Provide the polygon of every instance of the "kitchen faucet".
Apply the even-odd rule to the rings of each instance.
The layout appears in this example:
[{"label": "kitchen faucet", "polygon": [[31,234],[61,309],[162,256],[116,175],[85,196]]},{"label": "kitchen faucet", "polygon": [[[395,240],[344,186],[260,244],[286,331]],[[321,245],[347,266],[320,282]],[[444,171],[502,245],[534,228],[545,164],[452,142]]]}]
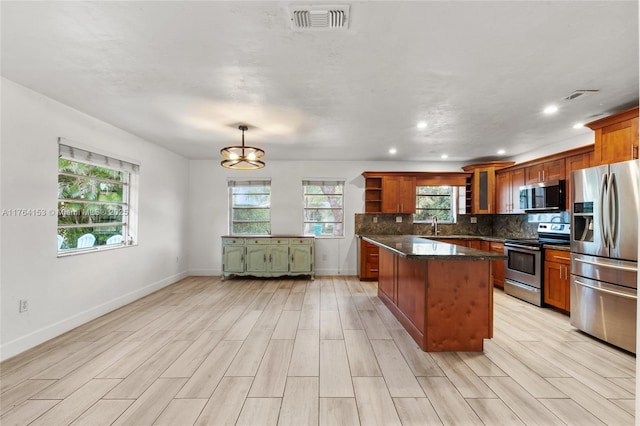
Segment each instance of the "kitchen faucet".
[{"label": "kitchen faucet", "polygon": [[433,235],[436,236],[438,235],[438,230],[437,217],[434,215],[432,218],[432,223]]}]

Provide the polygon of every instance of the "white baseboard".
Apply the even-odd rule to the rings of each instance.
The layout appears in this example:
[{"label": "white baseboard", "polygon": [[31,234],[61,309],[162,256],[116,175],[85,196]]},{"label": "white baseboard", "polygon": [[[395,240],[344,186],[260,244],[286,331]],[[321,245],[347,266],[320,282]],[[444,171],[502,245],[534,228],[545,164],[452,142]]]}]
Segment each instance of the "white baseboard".
[{"label": "white baseboard", "polygon": [[219,276],[223,275],[221,270],[209,269],[192,269],[188,271],[190,276]]},{"label": "white baseboard", "polygon": [[[357,276],[357,270],[346,270],[340,271],[335,268],[321,268],[315,270],[315,276]],[[222,270],[207,269],[193,269],[189,270],[189,276],[222,276]]]},{"label": "white baseboard", "polygon": [[183,271],[181,273],[168,277],[126,294],[76,314],[57,322],[41,328],[4,344],[0,346],[0,361],[3,361],[73,329],[92,320],[167,286],[189,276],[188,271]]}]

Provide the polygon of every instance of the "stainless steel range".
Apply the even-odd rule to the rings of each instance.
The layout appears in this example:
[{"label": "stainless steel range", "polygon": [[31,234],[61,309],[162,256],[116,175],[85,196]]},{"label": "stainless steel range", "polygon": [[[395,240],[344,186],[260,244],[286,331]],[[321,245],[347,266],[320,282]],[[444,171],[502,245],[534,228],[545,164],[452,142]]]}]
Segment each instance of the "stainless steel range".
[{"label": "stainless steel range", "polygon": [[568,245],[570,241],[570,225],[559,223],[539,223],[538,228],[538,239],[518,239],[506,240],[504,246],[504,254],[508,257],[505,261],[505,293],[528,302],[537,306],[542,306],[543,300],[543,273],[544,255],[542,247],[546,244],[559,244]]}]

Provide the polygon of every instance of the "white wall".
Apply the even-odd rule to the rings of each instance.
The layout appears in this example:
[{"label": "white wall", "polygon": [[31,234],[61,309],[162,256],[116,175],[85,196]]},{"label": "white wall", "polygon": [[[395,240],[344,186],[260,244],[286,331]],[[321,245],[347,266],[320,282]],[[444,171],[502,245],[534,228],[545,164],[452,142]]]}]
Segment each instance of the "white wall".
[{"label": "white wall", "polygon": [[364,212],[364,184],[363,171],[450,171],[461,172],[461,164],[442,162],[429,163],[397,162],[313,161],[268,161],[268,151],[265,157],[266,167],[260,170],[248,171],[233,171],[220,167],[220,161],[190,160],[189,221],[189,269],[191,275],[221,275],[221,236],[228,235],[228,202],[227,179],[271,178],[271,206],[272,234],[301,234],[303,230],[303,209],[302,180],[306,178],[332,178],[345,180],[345,238],[327,239],[320,238],[316,240],[315,269],[317,275],[355,275],[357,271],[357,242],[354,236],[354,214]]},{"label": "white wall", "polygon": [[[188,262],[186,214],[188,186],[188,161],[182,157],[2,78],[1,97],[1,209],[55,209],[57,204],[57,138],[61,136],[113,155],[141,162],[139,205],[138,246],[59,258],[56,249],[56,216],[32,217],[1,216],[0,284],[1,288],[1,359],[5,359],[186,276]],[[29,309],[24,313],[18,313],[19,299],[28,299]]]},{"label": "white wall", "polygon": [[520,155],[510,158],[509,161],[515,161],[516,163],[520,163],[529,161],[561,152],[588,145],[594,144],[594,132],[586,127],[583,129],[579,130],[579,134],[573,137],[550,144],[546,144],[533,148],[532,150]]}]

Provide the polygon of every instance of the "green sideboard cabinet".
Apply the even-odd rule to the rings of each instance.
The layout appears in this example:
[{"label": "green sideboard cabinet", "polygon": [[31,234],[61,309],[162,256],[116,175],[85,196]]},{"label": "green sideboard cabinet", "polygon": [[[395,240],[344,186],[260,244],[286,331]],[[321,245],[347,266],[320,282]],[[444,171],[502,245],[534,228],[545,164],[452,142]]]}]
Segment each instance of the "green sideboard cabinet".
[{"label": "green sideboard cabinet", "polygon": [[314,237],[299,237],[255,236],[251,237],[225,236],[222,240],[222,263],[223,279],[232,275],[266,277],[275,277],[289,275],[308,275],[314,279],[314,251],[315,241]]},{"label": "green sideboard cabinet", "polygon": [[223,271],[228,274],[241,273],[245,272],[245,244],[244,239],[234,238],[223,238],[222,257]]}]

